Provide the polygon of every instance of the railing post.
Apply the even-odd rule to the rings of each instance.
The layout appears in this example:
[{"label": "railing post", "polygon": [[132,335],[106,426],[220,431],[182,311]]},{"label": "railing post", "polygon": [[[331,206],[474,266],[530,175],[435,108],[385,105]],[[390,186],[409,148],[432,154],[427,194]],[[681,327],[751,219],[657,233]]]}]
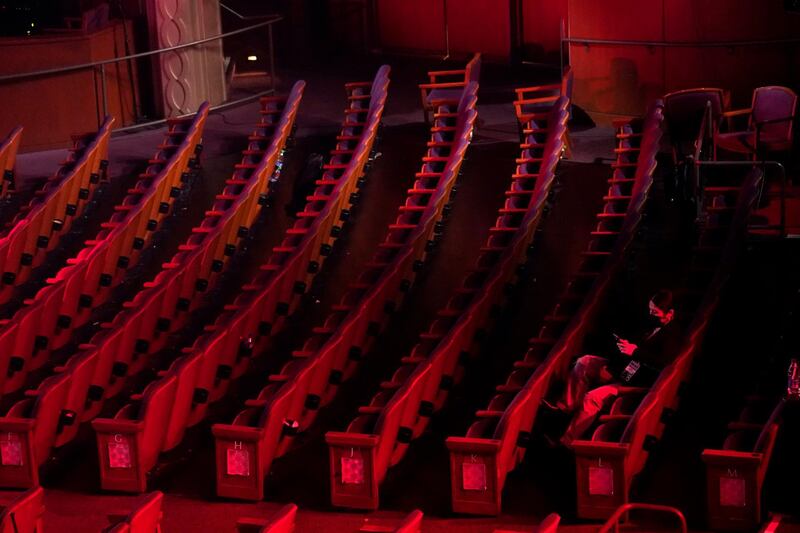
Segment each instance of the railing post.
[{"label": "railing post", "polygon": [[105,65],[104,63],[100,65],[101,79],[102,96],[103,102],[103,109],[104,117],[109,115],[108,114],[107,86],[106,77]]},{"label": "railing post", "polygon": [[274,47],[273,34],[272,23],[267,25],[268,30],[269,50],[269,64],[270,68],[271,88],[274,94],[276,90],[275,58],[274,57]]}]

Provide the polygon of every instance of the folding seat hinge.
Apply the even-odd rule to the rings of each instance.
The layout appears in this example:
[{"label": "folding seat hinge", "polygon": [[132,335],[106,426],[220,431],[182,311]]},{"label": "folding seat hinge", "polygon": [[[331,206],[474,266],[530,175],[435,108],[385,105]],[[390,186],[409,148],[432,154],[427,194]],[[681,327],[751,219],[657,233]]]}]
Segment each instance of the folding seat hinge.
[{"label": "folding seat hinge", "polygon": [[121,362],[114,362],[112,369],[112,374],[118,377],[122,377],[126,376],[129,367],[127,363]]},{"label": "folding seat hinge", "polygon": [[411,281],[406,279],[403,279],[400,284],[399,288],[401,292],[408,292],[411,286]]},{"label": "folding seat hinge", "polygon": [[176,198],[180,195],[181,189],[181,188],[174,186],[170,188],[170,197],[175,198]]},{"label": "folding seat hinge", "polygon": [[268,335],[271,331],[272,325],[271,323],[265,321],[261,321],[259,324],[258,329],[259,335],[264,336]]},{"label": "folding seat hinge", "polygon": [[69,216],[74,216],[77,212],[77,205],[75,204],[67,204],[66,209],[66,215]]},{"label": "folding seat hinge", "polygon": [[216,374],[216,378],[222,380],[226,380],[231,378],[233,369],[230,365],[219,365]]},{"label": "folding seat hinge", "polygon": [[236,251],[236,246],[235,246],[231,244],[227,244],[224,249],[224,254],[229,257],[234,255]]},{"label": "folding seat hinge", "polygon": [[429,401],[421,401],[420,404],[419,410],[418,412],[419,416],[426,417],[426,418],[432,416],[434,409],[434,404]]},{"label": "folding seat hinge", "polygon": [[153,231],[158,228],[158,224],[157,220],[153,219],[149,219],[146,226],[147,231]]},{"label": "folding seat hinge", "polygon": [[46,248],[49,243],[49,238],[48,236],[40,235],[37,239],[36,244],[37,248]]},{"label": "folding seat hinge", "polygon": [[340,236],[342,230],[341,226],[335,225],[331,228],[330,234],[332,237],[337,238]]},{"label": "folding seat hinge", "polygon": [[666,407],[662,410],[660,418],[660,422],[664,424],[668,424],[672,419],[673,418],[675,413],[673,409],[668,407]]},{"label": "folding seat hinge", "polygon": [[341,211],[339,219],[346,222],[349,218],[350,216],[350,210],[345,209]]},{"label": "folding seat hinge", "polygon": [[112,284],[113,278],[110,274],[104,274],[106,273],[99,275],[99,286],[106,287],[110,286]]},{"label": "folding seat hinge", "polygon": [[158,211],[162,214],[166,214],[169,210],[170,206],[170,204],[166,202],[160,202]]},{"label": "folding seat hinge", "polygon": [[356,192],[354,192],[350,194],[349,199],[349,203],[351,204],[357,204],[360,198],[360,194]]},{"label": "folding seat hinge", "polygon": [[61,329],[66,329],[70,327],[72,320],[71,316],[65,315],[59,315],[57,319],[57,327]]},{"label": "folding seat hinge", "polygon": [[440,389],[449,391],[453,388],[454,382],[453,377],[445,374],[446,375],[442,375],[439,387]]},{"label": "folding seat hinge", "polygon": [[25,360],[23,357],[15,356],[11,356],[9,360],[9,365],[7,374],[9,378],[15,373],[21,371],[24,366]]},{"label": "folding seat hinge", "polygon": [[2,283],[6,285],[12,285],[14,282],[16,278],[16,274],[12,272],[4,272],[2,275]]},{"label": "folding seat hinge", "polygon": [[177,299],[176,304],[176,309],[183,312],[188,311],[191,303],[189,299],[181,297]]},{"label": "folding seat hinge", "polygon": [[297,294],[304,294],[306,290],[306,283],[301,281],[296,281],[293,287],[293,292]]},{"label": "folding seat hinge", "polygon": [[343,373],[339,370],[332,370],[329,377],[329,383],[334,385],[338,385],[342,383],[343,377]]},{"label": "folding seat hinge", "polygon": [[[414,272],[418,272],[422,270],[424,264],[422,260],[415,260],[413,264],[412,269]],[[426,248],[427,250],[427,245]]]},{"label": "folding seat hinge", "polygon": [[88,199],[90,194],[90,190],[86,188],[83,188],[79,189],[79,199],[84,200]]},{"label": "folding seat hinge", "polygon": [[197,279],[195,283],[195,289],[200,292],[201,292],[205,291],[208,287],[208,280],[204,279]]},{"label": "folding seat hinge", "polygon": [[362,350],[361,348],[357,346],[352,346],[354,347],[351,347],[348,353],[348,358],[351,360],[356,361],[360,361],[362,357]]},{"label": "folding seat hinge", "polygon": [[283,316],[284,316],[288,315],[289,311],[289,304],[285,302],[278,302],[276,306],[276,314]]},{"label": "folding seat hinge", "polygon": [[647,435],[643,442],[642,448],[649,453],[653,451],[657,445],[658,441],[657,437],[651,435]]},{"label": "folding seat hinge", "polygon": [[320,247],[320,255],[324,256],[328,256],[331,253],[332,249],[330,245],[326,244],[322,244]]},{"label": "folding seat hinge", "polygon": [[400,443],[407,444],[411,442],[413,435],[412,429],[407,427],[402,426],[398,428],[396,440]]},{"label": "folding seat hinge", "polygon": [[55,232],[60,232],[64,225],[64,221],[61,219],[53,219],[52,224],[52,231]]},{"label": "folding seat hinge", "polygon": [[142,339],[137,339],[134,345],[134,351],[142,354],[148,352],[150,344],[148,340]]},{"label": "folding seat hinge", "polygon": [[527,448],[531,440],[531,436],[530,432],[526,431],[520,431],[518,435],[517,442],[517,446],[521,448]]},{"label": "folding seat hinge", "polygon": [[47,348],[49,341],[48,337],[39,335],[37,335],[34,340],[34,347],[36,351],[43,350]]},{"label": "folding seat hinge", "polygon": [[370,321],[367,326],[367,327],[366,331],[367,335],[374,337],[378,335],[380,332],[380,322]]},{"label": "folding seat hinge", "polygon": [[319,268],[319,263],[315,261],[310,261],[306,272],[314,274],[318,272]]},{"label": "folding seat hinge", "polygon": [[212,261],[211,270],[214,272],[218,273],[222,271],[224,267],[224,262],[221,260],[214,260]]},{"label": "folding seat hinge", "polygon": [[193,393],[192,402],[195,404],[207,404],[209,397],[209,390],[202,388],[195,388]]},{"label": "folding seat hinge", "polygon": [[306,398],[305,405],[305,409],[316,410],[319,408],[321,400],[320,396],[315,394],[308,394]]},{"label": "folding seat hinge", "polygon": [[95,184],[99,183],[100,181],[100,174],[98,173],[91,173],[90,176],[90,183]]},{"label": "folding seat hinge", "polygon": [[255,339],[252,337],[246,337],[241,340],[238,352],[238,358],[240,359],[244,357],[251,357],[255,346]]},{"label": "folding seat hinge", "polygon": [[169,330],[171,324],[171,320],[169,318],[161,317],[156,320],[156,330],[158,331],[165,332]]},{"label": "folding seat hinge", "polygon": [[387,314],[393,314],[396,310],[396,304],[394,301],[390,300],[384,303],[384,312]]},{"label": "folding seat hinge", "polygon": [[145,241],[141,238],[137,237],[133,239],[132,246],[133,249],[140,250],[144,247]]},{"label": "folding seat hinge", "polygon": [[100,386],[96,385],[92,385],[88,387],[87,397],[88,401],[93,402],[99,401],[103,398],[104,388]]},{"label": "folding seat hinge", "polygon": [[30,266],[33,262],[33,255],[29,253],[22,253],[20,259],[20,264],[23,266]]}]

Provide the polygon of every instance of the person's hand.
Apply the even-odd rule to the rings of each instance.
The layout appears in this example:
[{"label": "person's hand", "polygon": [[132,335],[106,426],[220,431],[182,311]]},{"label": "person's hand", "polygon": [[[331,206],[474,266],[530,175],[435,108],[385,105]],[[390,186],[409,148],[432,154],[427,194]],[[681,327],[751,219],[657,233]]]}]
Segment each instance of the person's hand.
[{"label": "person's hand", "polygon": [[632,356],[635,351],[638,347],[637,345],[630,342],[624,339],[619,339],[617,343],[617,347],[621,353],[630,356]]}]

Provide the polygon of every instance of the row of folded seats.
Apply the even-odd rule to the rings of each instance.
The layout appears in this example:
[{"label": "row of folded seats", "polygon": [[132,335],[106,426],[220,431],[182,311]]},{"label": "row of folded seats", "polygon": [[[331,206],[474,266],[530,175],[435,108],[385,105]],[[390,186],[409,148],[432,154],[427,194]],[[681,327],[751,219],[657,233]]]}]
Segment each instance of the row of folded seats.
[{"label": "row of folded seats", "polygon": [[28,204],[21,207],[11,221],[0,230],[0,303],[6,303],[13,297],[15,288],[28,280],[33,269],[42,264],[47,253],[57,247],[62,236],[69,231],[75,218],[81,216],[107,168],[108,144],[113,118],[108,116],[97,132],[73,136],[73,144],[57,172],[46,180],[34,193]]},{"label": "row of folded seats", "polygon": [[[314,191],[290,228],[251,282],[244,285],[242,291],[192,345],[183,349],[180,357],[164,361],[157,378],[151,382],[111,419],[94,420],[101,471],[101,484],[104,489],[140,492],[146,489],[148,472],[156,465],[160,453],[174,448],[180,444],[187,429],[202,421],[210,404],[224,397],[232,381],[242,376],[249,367],[251,358],[263,350],[270,337],[285,325],[286,317],[295,311],[306,288],[321,268],[357,199],[381,121],[389,84],[389,67],[381,67],[373,82],[346,84],[348,105],[337,141]],[[285,105],[283,123],[287,128],[293,122],[303,86],[299,81]]]},{"label": "row of folded seats", "polygon": [[[787,401],[783,396],[785,381],[761,382],[753,393],[746,396],[736,418],[727,425],[725,437],[718,447],[704,449],[702,453],[706,476],[708,526],[716,530],[753,530],[761,523],[763,516],[762,496],[765,478],[783,421],[782,414]],[[782,377],[783,365],[771,365],[774,375]]]},{"label": "row of folded seats", "polygon": [[[49,455],[50,449],[74,438],[82,415],[88,405],[87,388],[102,383],[95,379],[97,355],[74,356],[65,361],[55,361],[52,352],[69,344],[74,330],[90,320],[92,310],[110,298],[112,289],[124,279],[126,270],[136,264],[170,210],[190,167],[196,159],[208,107],[205,103],[194,118],[171,120],[163,141],[148,167],[101,228],[95,239],[86,241],[84,248],[31,299],[26,301],[10,320],[4,322],[0,331],[0,383],[6,400],[18,398],[13,394],[38,374],[50,375],[38,383],[7,411],[0,421],[8,431],[4,440],[9,450],[19,450],[19,455],[0,455],[0,486],[29,487],[38,484],[38,467]],[[103,397],[95,387],[88,395],[96,401]],[[94,350],[91,345],[80,345],[81,353]],[[40,368],[42,373],[30,374]]]},{"label": "row of folded seats", "polygon": [[555,178],[555,171],[563,149],[568,115],[568,99],[561,96],[527,118],[524,127],[528,132],[520,146],[521,155],[495,222],[489,230],[485,245],[480,248],[474,268],[466,274],[461,286],[451,296],[445,308],[438,312],[434,321],[408,356],[403,358],[390,380],[382,382],[369,404],[358,408],[358,415],[343,432],[328,432],[325,437],[329,447],[331,495],[333,505],[372,509],[379,505],[379,487],[389,468],[401,461],[411,441],[421,435],[433,414],[442,408],[452,387],[461,380],[466,357],[475,352],[481,331],[486,331],[525,263]]},{"label": "row of folded seats", "polygon": [[690,375],[692,362],[702,348],[702,343],[724,287],[736,261],[746,229],[747,219],[764,175],[754,167],[744,176],[738,170],[705,176],[707,184],[702,197],[697,242],[693,249],[687,275],[680,288],[682,312],[691,320],[682,337],[682,342],[672,362],[662,370],[651,387],[621,387],[619,396],[599,418],[597,424],[572,443],[576,464],[577,506],[581,518],[607,518],[618,506],[627,502],[635,476],[644,468],[650,451],[660,438],[671,415],[677,408],[682,390]]},{"label": "row of folded seats", "polygon": [[[9,449],[19,450],[19,455],[0,461],[0,485],[26,488],[38,484],[38,468],[49,456],[52,449],[63,445],[76,438],[80,424],[97,416],[106,400],[119,392],[129,377],[145,367],[149,356],[162,344],[170,331],[175,331],[215,278],[231,254],[230,246],[243,237],[256,216],[260,191],[265,189],[290,130],[292,121],[279,122],[283,103],[269,99],[261,103],[264,115],[239,165],[201,224],[193,230],[192,235],[154,281],[148,283],[132,302],[126,302],[112,323],[104,323],[88,344],[79,344],[78,351],[56,365],[35,390],[26,392],[26,398],[15,403],[0,421],[6,430]],[[63,272],[63,280],[55,279],[53,287],[63,286],[64,294],[72,294],[71,309],[88,299],[93,307],[97,289],[113,285],[115,274],[120,278],[132,261],[129,252],[142,249],[169,211],[185,172],[197,151],[209,108],[205,103],[194,117],[170,120],[165,140],[151,164],[160,166],[145,174],[101,232],[102,240],[88,243],[89,247]],[[103,250],[99,248],[97,257],[92,253],[100,242],[115,250],[104,255],[112,260],[102,264]],[[73,317],[61,322],[64,327],[69,327]],[[81,286],[87,293],[76,292],[76,285]],[[84,276],[92,268],[92,277]]]},{"label": "row of folded seats", "polygon": [[[194,310],[208,303],[206,296],[218,286],[233,257],[241,250],[257,219],[262,205],[266,202],[274,176],[282,164],[284,148],[291,133],[305,86],[305,82],[297,82],[287,98],[271,97],[261,99],[261,118],[240,163],[234,166],[233,176],[227,180],[202,222],[192,230],[192,234],[152,282],[146,283],[133,300],[125,304],[126,312],[117,317],[97,349],[107,355],[98,360],[106,362],[100,377],[105,380],[104,398],[116,396],[133,377],[146,369],[160,369],[155,377],[169,379],[167,368],[173,353],[169,344],[173,336],[188,324]],[[97,439],[100,462],[101,486],[105,489],[116,489],[142,492],[146,485],[146,470],[133,469],[131,457],[138,454],[145,463],[153,461],[165,436],[137,428],[134,421],[140,408],[149,403],[150,397],[145,392],[130,395],[129,402],[116,414],[112,424],[118,426],[110,436],[99,432]],[[104,431],[107,420],[99,418],[91,423],[96,430]],[[159,412],[158,416],[169,416],[167,411]]]},{"label": "row of folded seats", "polygon": [[193,120],[172,121],[161,145],[147,168],[114,211],[109,220],[102,223],[96,238],[85,241],[83,248],[30,299],[26,300],[10,319],[3,323],[0,332],[0,394],[7,395],[19,390],[32,372],[49,363],[53,354],[71,342],[74,331],[89,322],[94,310],[112,297],[113,291],[125,278],[126,272],[137,264],[144,251],[152,243],[154,234],[169,215],[173,203],[187,177],[187,172],[195,159],[208,109],[205,104]]},{"label": "row of folded seats", "polygon": [[653,105],[644,119],[616,121],[616,158],[602,209],[597,215],[597,221],[578,267],[536,336],[529,340],[527,352],[515,362],[506,382],[496,387],[496,393],[485,410],[479,411],[464,437],[452,436],[446,442],[450,455],[452,506],[456,512],[475,514],[498,514],[501,509],[502,490],[507,476],[523,459],[542,399],[561,386],[568,372],[569,365],[599,313],[616,273],[621,269],[643,215],[644,206],[653,181],[659,142],[661,135],[662,107],[659,101]]},{"label": "row of folded seats", "polygon": [[270,471],[272,461],[286,452],[292,444],[295,435],[308,429],[319,410],[333,399],[339,386],[352,375],[376,336],[380,333],[409,290],[427,255],[432,251],[442,226],[440,222],[470,141],[476,117],[477,83],[471,82],[464,86],[458,98],[437,101],[430,130],[427,152],[422,159],[422,167],[398,212],[396,221],[389,225],[387,234],[354,282],[350,283],[338,304],[334,305],[323,325],[313,328],[311,335],[283,366],[279,373],[271,376],[257,397],[245,403],[245,407],[230,424],[215,424],[212,429],[216,443],[217,492],[220,496],[260,500],[263,496],[265,474]]},{"label": "row of folded seats", "polygon": [[15,172],[16,156],[20,144],[23,128],[19,126],[10,131],[6,138],[0,144],[0,172],[3,174],[0,177],[0,207],[6,199],[8,194],[15,189],[16,184],[15,179]]},{"label": "row of folded seats", "polygon": [[[237,521],[237,533],[292,533],[295,529],[295,523],[297,512],[297,506],[293,504],[288,504],[283,507],[269,519],[251,518],[242,518]],[[367,518],[359,530],[362,533],[421,533],[423,513],[415,509],[400,521],[389,521],[385,520],[377,521]]]}]

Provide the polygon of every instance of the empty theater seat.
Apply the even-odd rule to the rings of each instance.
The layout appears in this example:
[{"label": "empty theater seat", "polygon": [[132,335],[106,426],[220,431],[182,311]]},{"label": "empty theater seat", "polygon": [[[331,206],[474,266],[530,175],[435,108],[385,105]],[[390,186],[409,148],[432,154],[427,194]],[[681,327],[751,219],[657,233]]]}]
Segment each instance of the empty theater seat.
[{"label": "empty theater seat", "polygon": [[[797,94],[787,87],[775,86],[757,87],[753,93],[751,108],[725,112],[723,116],[729,120],[729,131],[725,132],[717,131],[714,138],[715,152],[721,149],[726,151],[750,155],[754,161],[772,152],[785,152],[791,150],[794,137],[793,126],[796,119],[797,103]],[[745,130],[733,130],[733,120],[739,116],[746,116],[748,120]]]},{"label": "empty theater seat", "polygon": [[23,128],[20,125],[12,130],[4,140],[0,144],[0,172],[2,172],[2,177],[0,177],[0,201],[6,197],[9,191],[14,189],[15,185],[15,169],[16,157],[22,134]]},{"label": "empty theater seat", "polygon": [[427,253],[432,250],[435,224],[440,219],[470,142],[476,116],[477,84],[471,83],[464,88],[460,99],[440,103],[434,111],[429,146],[412,188],[408,190],[404,205],[400,206],[395,223],[389,225],[385,238],[377,247],[372,257],[325,320],[281,368],[280,372],[269,377],[258,397],[247,401],[244,408],[230,424],[214,424],[213,431],[216,443],[217,479],[217,495],[246,499],[262,499],[264,491],[264,479],[273,460],[291,447],[294,435],[308,428],[321,408],[332,400],[340,384],[351,377],[362,358],[368,354],[372,339],[379,334],[410,287]]},{"label": "empty theater seat", "polygon": [[110,219],[101,224],[101,229],[94,239],[85,241],[83,249],[74,257],[29,300],[25,301],[0,332],[0,347],[8,347],[0,355],[0,368],[8,369],[0,374],[0,393],[6,394],[22,388],[29,373],[46,364],[51,353],[67,344],[71,339],[73,331],[88,322],[94,309],[107,301],[124,278],[127,271],[135,266],[144,250],[152,243],[153,236],[169,213],[175,198],[186,180],[187,172],[196,159],[208,108],[206,103],[200,109],[188,129],[180,122],[169,128],[162,142],[147,168],[114,211]]},{"label": "empty theater seat", "polygon": [[616,122],[616,158],[606,197],[588,246],[579,266],[550,314],[546,316],[538,334],[530,340],[528,350],[522,358],[515,362],[506,382],[496,387],[496,393],[485,410],[477,411],[475,420],[464,437],[449,437],[446,442],[450,453],[451,488],[453,509],[457,512],[473,514],[496,514],[500,512],[502,492],[506,476],[522,460],[540,403],[554,385],[565,377],[571,360],[598,313],[615,273],[620,269],[642,218],[643,208],[652,183],[661,131],[662,105],[658,102],[652,106],[645,120],[622,120]]},{"label": "empty theater seat", "polygon": [[288,504],[283,507],[273,516],[267,520],[255,518],[240,518],[237,522],[236,527],[238,533],[292,533],[295,529],[295,522],[297,511],[297,506],[293,504]]},{"label": "empty theater seat", "polygon": [[43,262],[46,253],[56,248],[62,235],[69,231],[75,218],[81,215],[107,166],[109,136],[114,119],[108,116],[96,133],[73,136],[73,145],[58,171],[43,184],[27,205],[21,207],[15,218],[0,231],[0,303],[8,302],[13,295],[15,287],[25,282],[29,277],[32,270]]},{"label": "empty theater seat", "polygon": [[140,498],[131,512],[123,515],[109,515],[108,520],[112,524],[103,530],[104,533],[161,533],[161,527],[160,525],[162,516],[161,510],[163,497],[163,493],[155,491]]},{"label": "empty theater seat", "polygon": [[[123,407],[114,420],[96,420],[101,457],[103,446],[118,427],[135,422],[141,444],[136,446],[129,469],[142,478],[153,467],[159,453],[173,448],[180,443],[186,429],[202,420],[210,403],[224,396],[230,383],[246,369],[249,360],[282,325],[281,319],[294,310],[305,287],[320,269],[329,248],[337,237],[364,174],[384,109],[388,87],[388,66],[379,70],[373,83],[353,83],[346,86],[350,109],[345,112],[340,137],[349,136],[353,139],[339,140],[331,153],[329,164],[313,195],[309,197],[295,224],[287,230],[283,241],[273,252],[253,282],[246,285],[243,292],[192,346],[183,350],[184,355],[162,371],[160,380],[151,383],[141,396],[141,407],[135,411]],[[353,124],[359,115],[364,125],[356,131]],[[110,477],[114,471],[101,469],[103,474]],[[361,95],[373,96],[369,99],[352,97]],[[271,318],[265,317],[266,312],[273,313]],[[260,324],[272,324],[268,328]]]},{"label": "empty theater seat", "polygon": [[692,361],[700,351],[710,321],[714,314],[722,291],[735,263],[746,228],[747,221],[763,177],[759,169],[753,168],[744,179],[737,173],[725,173],[725,181],[739,181],[739,187],[727,184],[724,191],[709,192],[713,185],[706,187],[702,204],[707,216],[701,219],[697,244],[693,249],[691,263],[684,283],[681,309],[692,320],[684,335],[685,341],[672,363],[664,369],[651,388],[623,387],[608,413],[600,416],[596,427],[589,430],[583,438],[574,440],[571,445],[575,454],[578,515],[583,518],[607,518],[620,505],[627,503],[632,480],[644,467],[651,447],[661,436],[670,413],[677,408],[679,393],[691,370]]},{"label": "empty theater seat", "polygon": [[[542,147],[533,160],[520,160],[510,181],[509,191],[516,194],[506,197],[494,224],[489,230],[485,245],[479,250],[474,268],[467,273],[463,281],[409,355],[403,358],[389,380],[384,381],[370,402],[358,409],[358,415],[343,432],[328,432],[325,437],[329,447],[331,495],[333,505],[375,510],[379,504],[379,487],[389,468],[401,460],[410,442],[422,434],[431,416],[443,407],[449,391],[463,374],[462,363],[475,349],[479,330],[487,329],[492,316],[503,301],[520,269],[524,264],[555,178],[555,170],[563,149],[568,115],[568,99],[559,97],[537,113],[528,113],[524,127],[537,131],[527,134],[520,148],[522,155],[527,154],[532,143]],[[356,470],[360,473],[354,476],[348,473]]]},{"label": "empty theater seat", "polygon": [[782,411],[786,400],[758,395],[748,397],[736,420],[728,423],[727,434],[720,448],[705,449],[702,453],[706,474],[708,525],[715,530],[754,530],[763,518],[762,496],[764,481],[770,462],[782,421]]},{"label": "empty theater seat", "polygon": [[4,533],[39,533],[43,532],[44,498],[44,491],[40,486],[22,493],[10,500],[3,499],[2,507],[0,507],[0,530]]},{"label": "empty theater seat", "polygon": [[430,123],[430,113],[436,108],[439,101],[458,100],[467,84],[471,82],[480,83],[481,53],[476,53],[463,69],[454,70],[434,71],[428,72],[429,83],[419,85],[423,110],[426,123]]}]

